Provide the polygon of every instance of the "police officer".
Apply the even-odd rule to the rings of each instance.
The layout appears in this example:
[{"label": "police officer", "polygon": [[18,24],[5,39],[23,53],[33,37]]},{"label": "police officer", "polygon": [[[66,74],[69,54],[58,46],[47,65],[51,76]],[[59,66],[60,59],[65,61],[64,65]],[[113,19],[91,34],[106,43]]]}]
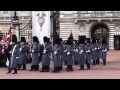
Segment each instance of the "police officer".
[{"label": "police officer", "polygon": [[87,69],[90,69],[90,67],[92,56],[92,50],[90,40],[90,38],[86,38],[86,40],[85,50],[86,54],[86,61]]},{"label": "police officer", "polygon": [[39,64],[40,50],[39,41],[37,37],[35,36],[34,35],[33,40],[32,53],[32,63],[30,71],[34,71],[32,70],[37,71],[39,70]]},{"label": "police officer", "polygon": [[18,62],[19,50],[19,46],[17,44],[17,38],[15,34],[13,34],[12,37],[12,43],[11,48],[12,46],[11,51],[11,58],[9,64],[10,62],[10,68],[8,72],[6,73],[11,73],[12,70],[14,70],[14,73],[11,74],[17,74],[17,68]]},{"label": "police officer", "polygon": [[[79,37],[79,44],[78,42],[79,46],[78,45],[79,57],[78,55],[79,60],[78,61],[80,65],[80,69],[78,70],[84,70],[85,58],[85,39],[83,38],[80,39]],[[82,36],[81,35],[81,37],[82,37]]]},{"label": "police officer", "polygon": [[28,47],[27,49],[26,41],[25,37],[21,37],[20,47],[19,52],[18,66],[18,70],[20,70],[21,67],[21,65],[23,65],[23,69],[21,69],[22,70],[26,70],[27,57],[27,53]]},{"label": "police officer", "polygon": [[59,37],[57,40],[56,38],[55,44],[53,49],[54,53],[53,56],[54,68],[53,72],[55,73],[60,72],[62,63],[61,56],[61,46],[60,48],[61,39]]},{"label": "police officer", "polygon": [[66,55],[67,53],[66,60],[67,66],[66,70],[69,71],[73,71],[73,66],[72,68],[73,62],[73,49],[72,44],[73,46],[73,41],[72,40],[68,38],[67,42]]},{"label": "police officer", "polygon": [[105,67],[106,63],[107,52],[107,48],[106,41],[104,40],[102,40],[102,48],[101,46],[102,51],[102,55],[100,56],[102,56],[103,64]]},{"label": "police officer", "polygon": [[50,54],[52,50],[52,48],[48,37],[44,36],[43,38],[44,42],[44,45],[42,59],[42,70],[39,72],[49,72],[50,68]]}]

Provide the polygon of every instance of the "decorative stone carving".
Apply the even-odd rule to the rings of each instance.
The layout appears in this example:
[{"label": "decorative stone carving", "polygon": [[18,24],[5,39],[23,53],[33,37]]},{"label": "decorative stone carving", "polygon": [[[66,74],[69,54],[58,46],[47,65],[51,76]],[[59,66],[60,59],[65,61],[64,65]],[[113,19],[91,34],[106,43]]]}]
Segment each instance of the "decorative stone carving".
[{"label": "decorative stone carving", "polygon": [[41,28],[41,32],[42,31],[42,27],[45,21],[45,19],[46,15],[44,11],[40,12],[38,12],[36,16],[38,17],[38,22]]}]

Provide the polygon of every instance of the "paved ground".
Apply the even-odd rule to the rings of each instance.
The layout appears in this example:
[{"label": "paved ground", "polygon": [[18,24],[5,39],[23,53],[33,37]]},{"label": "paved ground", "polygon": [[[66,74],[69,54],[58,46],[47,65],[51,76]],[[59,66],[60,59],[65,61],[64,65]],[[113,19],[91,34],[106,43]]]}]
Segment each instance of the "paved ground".
[{"label": "paved ground", "polygon": [[0,79],[120,79],[120,51],[109,51],[108,54],[107,61],[108,59],[107,64],[108,65],[104,66],[102,65],[102,61],[100,65],[94,66],[92,64],[91,69],[92,70],[89,70],[79,71],[79,66],[74,66],[74,71],[72,72],[66,72],[65,68],[67,67],[65,65],[64,68],[62,72],[60,73],[54,73],[50,72],[54,69],[52,68],[53,66],[51,65],[51,71],[49,72],[43,72],[45,73],[41,72],[35,71],[30,72],[29,69],[30,69],[30,65],[27,65],[27,70],[25,71],[18,71],[18,74],[16,75],[10,74],[6,74],[7,70],[6,68],[0,68]]}]

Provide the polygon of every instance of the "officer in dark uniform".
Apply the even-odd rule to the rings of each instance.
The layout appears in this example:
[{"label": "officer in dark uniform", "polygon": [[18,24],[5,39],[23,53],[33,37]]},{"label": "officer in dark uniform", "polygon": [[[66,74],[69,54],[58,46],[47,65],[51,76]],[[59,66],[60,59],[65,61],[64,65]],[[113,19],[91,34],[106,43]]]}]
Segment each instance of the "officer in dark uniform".
[{"label": "officer in dark uniform", "polygon": [[50,54],[52,51],[52,49],[49,38],[45,36],[46,37],[43,37],[44,42],[44,46],[42,58],[42,70],[39,72],[49,72],[50,68]]},{"label": "officer in dark uniform", "polygon": [[53,72],[56,73],[61,71],[62,60],[61,59],[61,49],[60,45],[61,43],[61,39],[59,38],[57,38],[55,42],[54,48],[53,49],[54,53],[53,56],[54,68]]},{"label": "officer in dark uniform", "polygon": [[39,64],[40,50],[39,41],[37,37],[35,36],[34,35],[33,40],[32,53],[32,63],[30,71],[34,71],[32,70],[37,71],[39,70]]},{"label": "officer in dark uniform", "polygon": [[9,64],[10,62],[10,68],[8,72],[6,73],[11,73],[11,72],[14,68],[14,73],[11,74],[17,74],[17,67],[18,63],[19,51],[19,46],[17,44],[17,38],[15,34],[13,34],[12,37],[12,43],[11,48],[12,46],[11,51],[11,58]]},{"label": "officer in dark uniform", "polygon": [[86,40],[85,50],[86,54],[86,59],[87,69],[90,69],[90,67],[92,56],[92,50],[91,45],[90,38],[86,38]]},{"label": "officer in dark uniform", "polygon": [[84,70],[84,65],[86,60],[85,59],[85,38],[81,38],[81,40],[79,37],[79,44],[78,42],[79,46],[78,45],[79,57],[78,55],[79,60],[78,61],[80,65],[80,69],[78,70]]},{"label": "officer in dark uniform", "polygon": [[23,65],[23,69],[21,69],[22,70],[26,70],[27,57],[27,53],[28,47],[27,49],[26,41],[25,37],[21,37],[20,47],[19,52],[18,66],[18,70],[20,70],[21,67],[21,65]]},{"label": "officer in dark uniform", "polygon": [[102,55],[103,64],[105,67],[106,63],[107,52],[107,48],[106,41],[104,40],[102,40],[102,44],[101,51],[102,49],[102,53],[101,57]]},{"label": "officer in dark uniform", "polygon": [[67,53],[66,60],[67,66],[66,70],[69,71],[73,71],[73,66],[72,68],[73,62],[73,49],[72,44],[73,46],[73,41],[72,40],[68,38],[67,42],[66,55]]}]

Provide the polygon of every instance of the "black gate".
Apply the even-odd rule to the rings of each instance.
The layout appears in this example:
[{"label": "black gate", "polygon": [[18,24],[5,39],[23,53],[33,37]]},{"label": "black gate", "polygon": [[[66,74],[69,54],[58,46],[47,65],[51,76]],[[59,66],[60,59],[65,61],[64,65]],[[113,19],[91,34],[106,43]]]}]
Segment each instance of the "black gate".
[{"label": "black gate", "polygon": [[114,49],[116,50],[120,50],[120,35],[115,35],[114,38]]},{"label": "black gate", "polygon": [[92,27],[91,34],[91,38],[101,39],[100,40],[101,45],[102,44],[102,40],[106,40],[108,48],[109,51],[109,31],[107,27],[104,23],[97,23]]}]

